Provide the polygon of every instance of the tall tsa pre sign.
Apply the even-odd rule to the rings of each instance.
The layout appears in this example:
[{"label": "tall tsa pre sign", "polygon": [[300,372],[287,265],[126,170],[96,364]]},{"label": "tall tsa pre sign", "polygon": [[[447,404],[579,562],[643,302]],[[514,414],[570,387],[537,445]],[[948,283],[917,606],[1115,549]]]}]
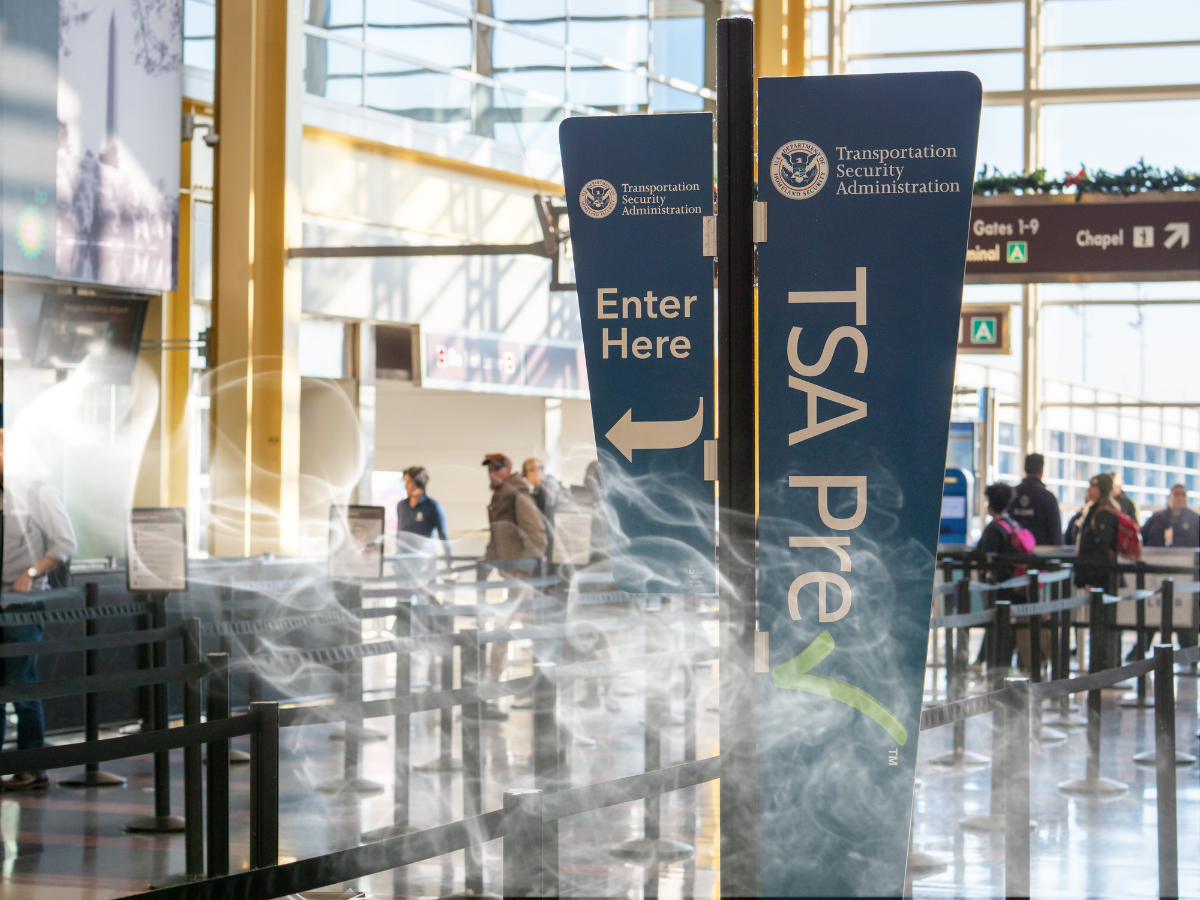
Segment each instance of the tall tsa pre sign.
[{"label": "tall tsa pre sign", "polygon": [[767,203],[768,241],[759,245],[760,536],[759,629],[769,632],[770,670],[760,681],[761,892],[763,896],[900,896],[903,889],[928,627],[981,99],[980,82],[969,73],[759,79],[759,198]]},{"label": "tall tsa pre sign", "polygon": [[714,438],[713,264],[703,253],[703,216],[712,214],[712,115],[702,114],[564,119],[559,130],[589,384],[614,580],[628,592],[715,592],[713,484],[704,482],[704,440]]}]

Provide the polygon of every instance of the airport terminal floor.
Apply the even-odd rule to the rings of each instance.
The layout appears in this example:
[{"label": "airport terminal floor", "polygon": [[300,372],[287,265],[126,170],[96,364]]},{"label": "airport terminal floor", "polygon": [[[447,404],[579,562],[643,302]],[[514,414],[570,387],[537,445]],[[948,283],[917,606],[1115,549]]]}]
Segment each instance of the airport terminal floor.
[{"label": "airport terminal floor", "polygon": [[[546,890],[548,832],[542,832],[543,895],[591,897],[710,897],[720,895],[720,796],[714,770],[654,788],[628,782],[655,768],[678,772],[718,756],[720,687],[715,608],[693,596],[637,598],[614,591],[606,576],[542,577],[536,587],[481,588],[452,572],[427,581],[415,601],[391,579],[364,582],[348,592],[320,577],[261,577],[231,583],[213,605],[181,594],[162,606],[171,623],[194,616],[202,650],[230,650],[227,683],[204,673],[209,693],[234,698],[234,722],[251,723],[230,745],[257,761],[232,763],[226,799],[206,793],[206,860],[197,868],[187,857],[194,837],[183,832],[202,814],[185,799],[192,779],[181,749],[162,756],[111,753],[99,768],[126,781],[109,786],[68,786],[80,768],[53,769],[49,790],[5,793],[0,801],[0,831],[6,848],[0,896],[16,898],[116,898],[183,881],[182,872],[214,872],[214,851],[228,847],[228,872],[235,875],[277,860],[280,866],[349,849],[409,832],[427,835],[474,814],[495,815],[514,788],[568,792],[601,783],[607,792],[579,798],[575,813],[556,819],[554,889]],[[1155,750],[1161,666],[1143,684],[1119,671],[1100,689],[1037,701],[1030,714],[1025,762],[1007,739],[1014,721],[989,703],[999,678],[1020,674],[1021,656],[1001,668],[985,641],[1028,654],[1031,645],[986,616],[1005,601],[972,612],[935,618],[929,646],[905,895],[916,897],[1011,897],[1013,835],[988,817],[1014,798],[1007,784],[1024,776],[1031,827],[1027,876],[1037,897],[1159,897],[1162,766],[1133,758]],[[379,898],[461,896],[472,891],[513,895],[509,840],[476,835],[475,849],[444,851],[455,838],[442,834],[409,866],[389,868],[384,857],[361,870],[372,874],[307,887]],[[1200,772],[1193,757],[1175,768],[1178,897],[1199,895]],[[1047,655],[1036,665],[1048,683],[1061,665],[1075,679],[1102,669],[1089,630],[1050,614],[1044,618]],[[1176,664],[1174,732],[1182,763],[1197,750],[1197,666]],[[50,747],[109,745],[147,731],[136,723],[120,728],[108,723],[86,745],[79,730],[51,734]],[[505,681],[486,686],[478,680],[479,647],[507,638]],[[312,648],[295,630],[322,617],[338,623],[324,648]],[[130,833],[127,826],[157,813],[178,815],[173,834]],[[107,585],[99,608],[125,614],[145,598]],[[1104,595],[1053,598],[1044,585],[1040,603],[1101,608]],[[364,716],[362,740],[347,742],[336,709]],[[171,697],[168,734],[199,717]],[[1120,659],[1137,658],[1134,629],[1112,630],[1108,644],[1121,635]],[[278,709],[274,737],[252,725],[264,705]],[[263,809],[262,779],[276,778],[277,817]],[[1097,774],[1103,795],[1081,796],[1067,785]],[[214,803],[228,804],[228,831],[212,831]],[[977,706],[966,719],[936,718],[964,700]],[[376,715],[394,697],[408,698],[407,715]],[[49,611],[79,610],[66,590]],[[149,657],[150,667],[176,663],[173,653]],[[300,684],[313,693],[298,699],[279,695]],[[222,760],[224,742],[208,742],[204,752]],[[208,724],[224,713],[219,704],[206,706]],[[169,628],[146,633],[148,639],[177,636]],[[656,838],[655,857],[647,857],[646,838]],[[253,695],[284,702],[253,704]],[[125,676],[146,673],[146,661]]]}]

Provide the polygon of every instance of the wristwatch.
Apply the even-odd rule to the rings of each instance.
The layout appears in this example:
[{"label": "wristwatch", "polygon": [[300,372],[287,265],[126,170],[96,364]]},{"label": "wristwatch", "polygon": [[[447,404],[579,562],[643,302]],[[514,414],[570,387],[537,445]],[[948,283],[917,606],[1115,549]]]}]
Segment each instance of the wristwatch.
[{"label": "wristwatch", "polygon": [[40,576],[40,573],[36,567],[31,566],[26,570],[26,574],[31,578],[36,578]]}]

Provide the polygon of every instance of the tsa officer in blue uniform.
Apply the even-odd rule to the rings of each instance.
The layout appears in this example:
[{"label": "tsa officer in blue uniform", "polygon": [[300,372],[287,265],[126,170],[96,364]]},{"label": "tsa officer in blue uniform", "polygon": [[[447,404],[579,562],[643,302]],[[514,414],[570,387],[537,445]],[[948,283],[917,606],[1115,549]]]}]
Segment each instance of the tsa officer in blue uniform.
[{"label": "tsa officer in blue uniform", "polygon": [[1026,478],[1015,488],[1013,499],[1008,508],[1008,513],[1020,526],[1033,534],[1037,545],[1058,546],[1062,544],[1062,531],[1060,510],[1057,498],[1047,489],[1042,480],[1045,460],[1042,454],[1035,453],[1027,456],[1025,460]]},{"label": "tsa officer in blue uniform", "polygon": [[407,499],[399,503],[397,509],[398,534],[413,534],[429,540],[436,533],[444,543],[447,555],[451,554],[444,510],[440,503],[427,495],[425,490],[429,480],[428,472],[420,465],[404,470],[403,475],[407,495]]}]

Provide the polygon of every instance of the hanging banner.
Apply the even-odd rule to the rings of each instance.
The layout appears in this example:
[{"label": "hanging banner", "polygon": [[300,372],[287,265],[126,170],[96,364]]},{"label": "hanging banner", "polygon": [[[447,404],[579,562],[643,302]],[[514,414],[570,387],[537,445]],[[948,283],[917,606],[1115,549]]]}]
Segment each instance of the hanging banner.
[{"label": "hanging banner", "polygon": [[714,438],[714,325],[713,260],[703,254],[704,217],[713,214],[712,116],[707,113],[660,116],[568,118],[559,129],[587,371],[614,580],[625,592],[715,592],[715,500],[713,483],[705,481],[705,441]]},{"label": "hanging banner", "polygon": [[769,671],[760,680],[761,894],[780,897],[901,896],[903,892],[929,621],[981,100],[980,81],[967,72],[759,79],[759,199],[767,203],[769,240],[759,245],[760,629],[769,633]]}]

